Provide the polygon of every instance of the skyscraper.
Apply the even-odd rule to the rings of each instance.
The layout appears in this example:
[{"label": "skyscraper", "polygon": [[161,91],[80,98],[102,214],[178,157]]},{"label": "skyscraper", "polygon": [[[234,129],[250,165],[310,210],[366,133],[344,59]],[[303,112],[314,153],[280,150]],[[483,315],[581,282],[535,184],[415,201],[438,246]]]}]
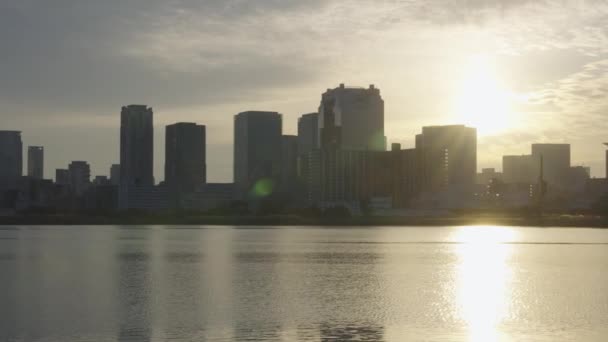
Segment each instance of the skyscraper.
[{"label": "skyscraper", "polygon": [[121,183],[130,186],[149,186],[154,185],[153,168],[153,110],[143,105],[130,105],[122,108],[121,115],[121,139],[120,143],[121,155]]},{"label": "skyscraper", "polygon": [[154,186],[153,167],[153,110],[144,105],[130,105],[122,107],[121,116],[120,157],[120,177],[119,208],[128,208],[129,192],[135,188],[150,187]]},{"label": "skyscraper", "polygon": [[70,185],[72,189],[76,195],[82,195],[88,188],[90,184],[90,165],[85,161],[72,161],[68,167],[68,171],[70,179]]},{"label": "skyscraper", "polygon": [[318,120],[319,116],[318,113],[309,113],[301,116],[298,120],[298,151],[300,154],[309,152],[314,149],[318,148],[319,144],[318,131],[319,131]]},{"label": "skyscraper", "polygon": [[549,185],[549,189],[557,187],[558,188],[566,188],[569,179],[571,162],[570,144],[532,144],[532,156],[536,164],[540,163],[540,157],[543,156],[543,169],[544,179]]},{"label": "skyscraper", "polygon": [[55,183],[59,185],[69,185],[70,183],[70,177],[69,170],[67,169],[56,169],[55,176]]},{"label": "skyscraper", "polygon": [[112,164],[110,168],[110,183],[113,185],[119,185],[120,181],[120,164]]},{"label": "skyscraper", "polygon": [[281,185],[281,190],[293,196],[298,184],[298,137],[293,135],[283,135],[281,145],[281,167],[280,171]]},{"label": "skyscraper", "polygon": [[0,131],[0,188],[8,186],[15,186],[18,178],[22,176],[23,163],[22,158],[22,147],[21,132],[17,131]]},{"label": "skyscraper", "polygon": [[28,146],[28,176],[37,179],[44,179],[44,148],[41,146]]},{"label": "skyscraper", "polygon": [[234,179],[239,196],[250,194],[256,197],[268,195],[273,192],[274,188],[278,185],[281,157],[282,117],[278,112],[248,111],[236,114],[234,124]]},{"label": "skyscraper", "polygon": [[422,134],[416,135],[416,147],[420,152],[421,163],[422,187],[423,191],[437,191],[453,186],[470,186],[474,184],[477,170],[477,140],[476,129],[467,127],[463,125],[449,125],[447,126],[435,126],[423,127]]},{"label": "skyscraper", "polygon": [[198,125],[194,123],[178,123],[166,126],[165,147],[165,183],[170,189],[178,194],[186,192],[193,192],[200,186],[206,182],[206,127],[203,125]]},{"label": "skyscraper", "polygon": [[360,150],[381,151],[386,150],[386,139],[384,133],[384,102],[378,89],[371,85],[367,89],[361,88],[345,87],[343,83],[337,88],[327,90],[322,96],[320,105],[318,122],[320,147],[326,149]]}]

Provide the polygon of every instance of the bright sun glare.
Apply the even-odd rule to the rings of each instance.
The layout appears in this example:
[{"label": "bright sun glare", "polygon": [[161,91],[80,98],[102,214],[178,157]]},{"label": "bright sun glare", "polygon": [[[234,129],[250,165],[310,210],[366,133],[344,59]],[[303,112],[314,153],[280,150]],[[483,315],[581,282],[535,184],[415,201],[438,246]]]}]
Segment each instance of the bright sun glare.
[{"label": "bright sun glare", "polygon": [[465,76],[460,86],[461,91],[457,97],[455,107],[455,113],[457,120],[469,126],[477,128],[480,135],[492,135],[503,132],[511,128],[514,122],[513,113],[510,107],[512,96],[504,87],[497,72],[493,59],[485,55],[475,55],[470,57],[466,66]]},{"label": "bright sun glare", "polygon": [[509,228],[487,226],[481,227],[470,226],[472,227],[463,227],[456,233],[455,240],[463,243],[456,245],[456,251],[460,259],[460,263],[456,270],[457,286],[457,296],[461,317],[466,321],[469,331],[469,341],[489,342],[501,340],[501,325],[509,310],[511,271],[508,265],[508,260],[512,252],[512,246],[504,243],[516,241],[516,233]]}]

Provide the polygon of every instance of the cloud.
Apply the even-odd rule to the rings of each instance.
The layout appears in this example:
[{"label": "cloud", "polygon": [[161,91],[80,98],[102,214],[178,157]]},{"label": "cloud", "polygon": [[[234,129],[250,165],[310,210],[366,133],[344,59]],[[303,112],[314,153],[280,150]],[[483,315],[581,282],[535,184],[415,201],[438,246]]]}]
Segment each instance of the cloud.
[{"label": "cloud", "polygon": [[[450,100],[461,76],[462,63],[470,54],[485,53],[495,56],[499,62],[502,76],[514,92],[529,95],[530,101],[521,105],[521,110],[528,114],[525,124],[545,124],[542,132],[533,137],[512,131],[510,138],[519,141],[559,137],[571,126],[580,130],[580,142],[586,144],[605,126],[605,61],[608,55],[608,5],[605,1],[527,0],[442,0],[434,1],[396,0],[368,1],[348,0],[130,0],[53,0],[0,1],[0,125],[39,132],[40,118],[59,135],[71,129],[106,127],[105,136],[116,130],[119,107],[131,103],[145,103],[155,107],[157,123],[187,120],[213,124],[224,132],[212,144],[227,144],[233,113],[251,108],[279,110],[285,114],[287,131],[293,132],[296,114],[316,110],[321,91],[342,82],[365,85],[373,82],[380,87],[386,103],[387,130],[393,140],[407,141],[424,124],[438,124],[450,110]],[[488,153],[501,153],[512,140],[495,138]],[[228,166],[229,154],[218,163]],[[50,133],[45,133],[48,140],[54,139]]]}]

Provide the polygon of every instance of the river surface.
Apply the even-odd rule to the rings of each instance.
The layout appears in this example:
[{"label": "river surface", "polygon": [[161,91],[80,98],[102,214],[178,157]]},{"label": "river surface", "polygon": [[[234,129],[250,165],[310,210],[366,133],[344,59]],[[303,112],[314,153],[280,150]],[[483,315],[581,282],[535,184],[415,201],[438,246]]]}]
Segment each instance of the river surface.
[{"label": "river surface", "polygon": [[62,227],[0,226],[0,341],[399,341],[608,341],[608,230],[584,229],[485,227],[332,228],[312,227],[257,228],[144,226],[138,227]]}]

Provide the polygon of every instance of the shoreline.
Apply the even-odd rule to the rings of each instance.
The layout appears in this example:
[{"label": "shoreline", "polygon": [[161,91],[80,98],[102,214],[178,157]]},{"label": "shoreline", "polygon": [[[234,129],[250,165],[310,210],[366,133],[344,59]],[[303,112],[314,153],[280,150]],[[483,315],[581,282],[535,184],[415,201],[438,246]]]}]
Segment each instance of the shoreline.
[{"label": "shoreline", "polygon": [[539,217],[494,216],[476,215],[441,217],[385,217],[381,216],[338,218],[317,218],[294,216],[161,216],[154,215],[138,216],[114,216],[52,215],[32,215],[30,216],[8,216],[0,217],[0,226],[15,225],[65,225],[69,226],[84,225],[202,225],[225,226],[351,226],[357,227],[388,226],[426,226],[430,227],[447,226],[488,225],[531,227],[563,227],[608,228],[608,216],[596,216],[550,215]]}]

